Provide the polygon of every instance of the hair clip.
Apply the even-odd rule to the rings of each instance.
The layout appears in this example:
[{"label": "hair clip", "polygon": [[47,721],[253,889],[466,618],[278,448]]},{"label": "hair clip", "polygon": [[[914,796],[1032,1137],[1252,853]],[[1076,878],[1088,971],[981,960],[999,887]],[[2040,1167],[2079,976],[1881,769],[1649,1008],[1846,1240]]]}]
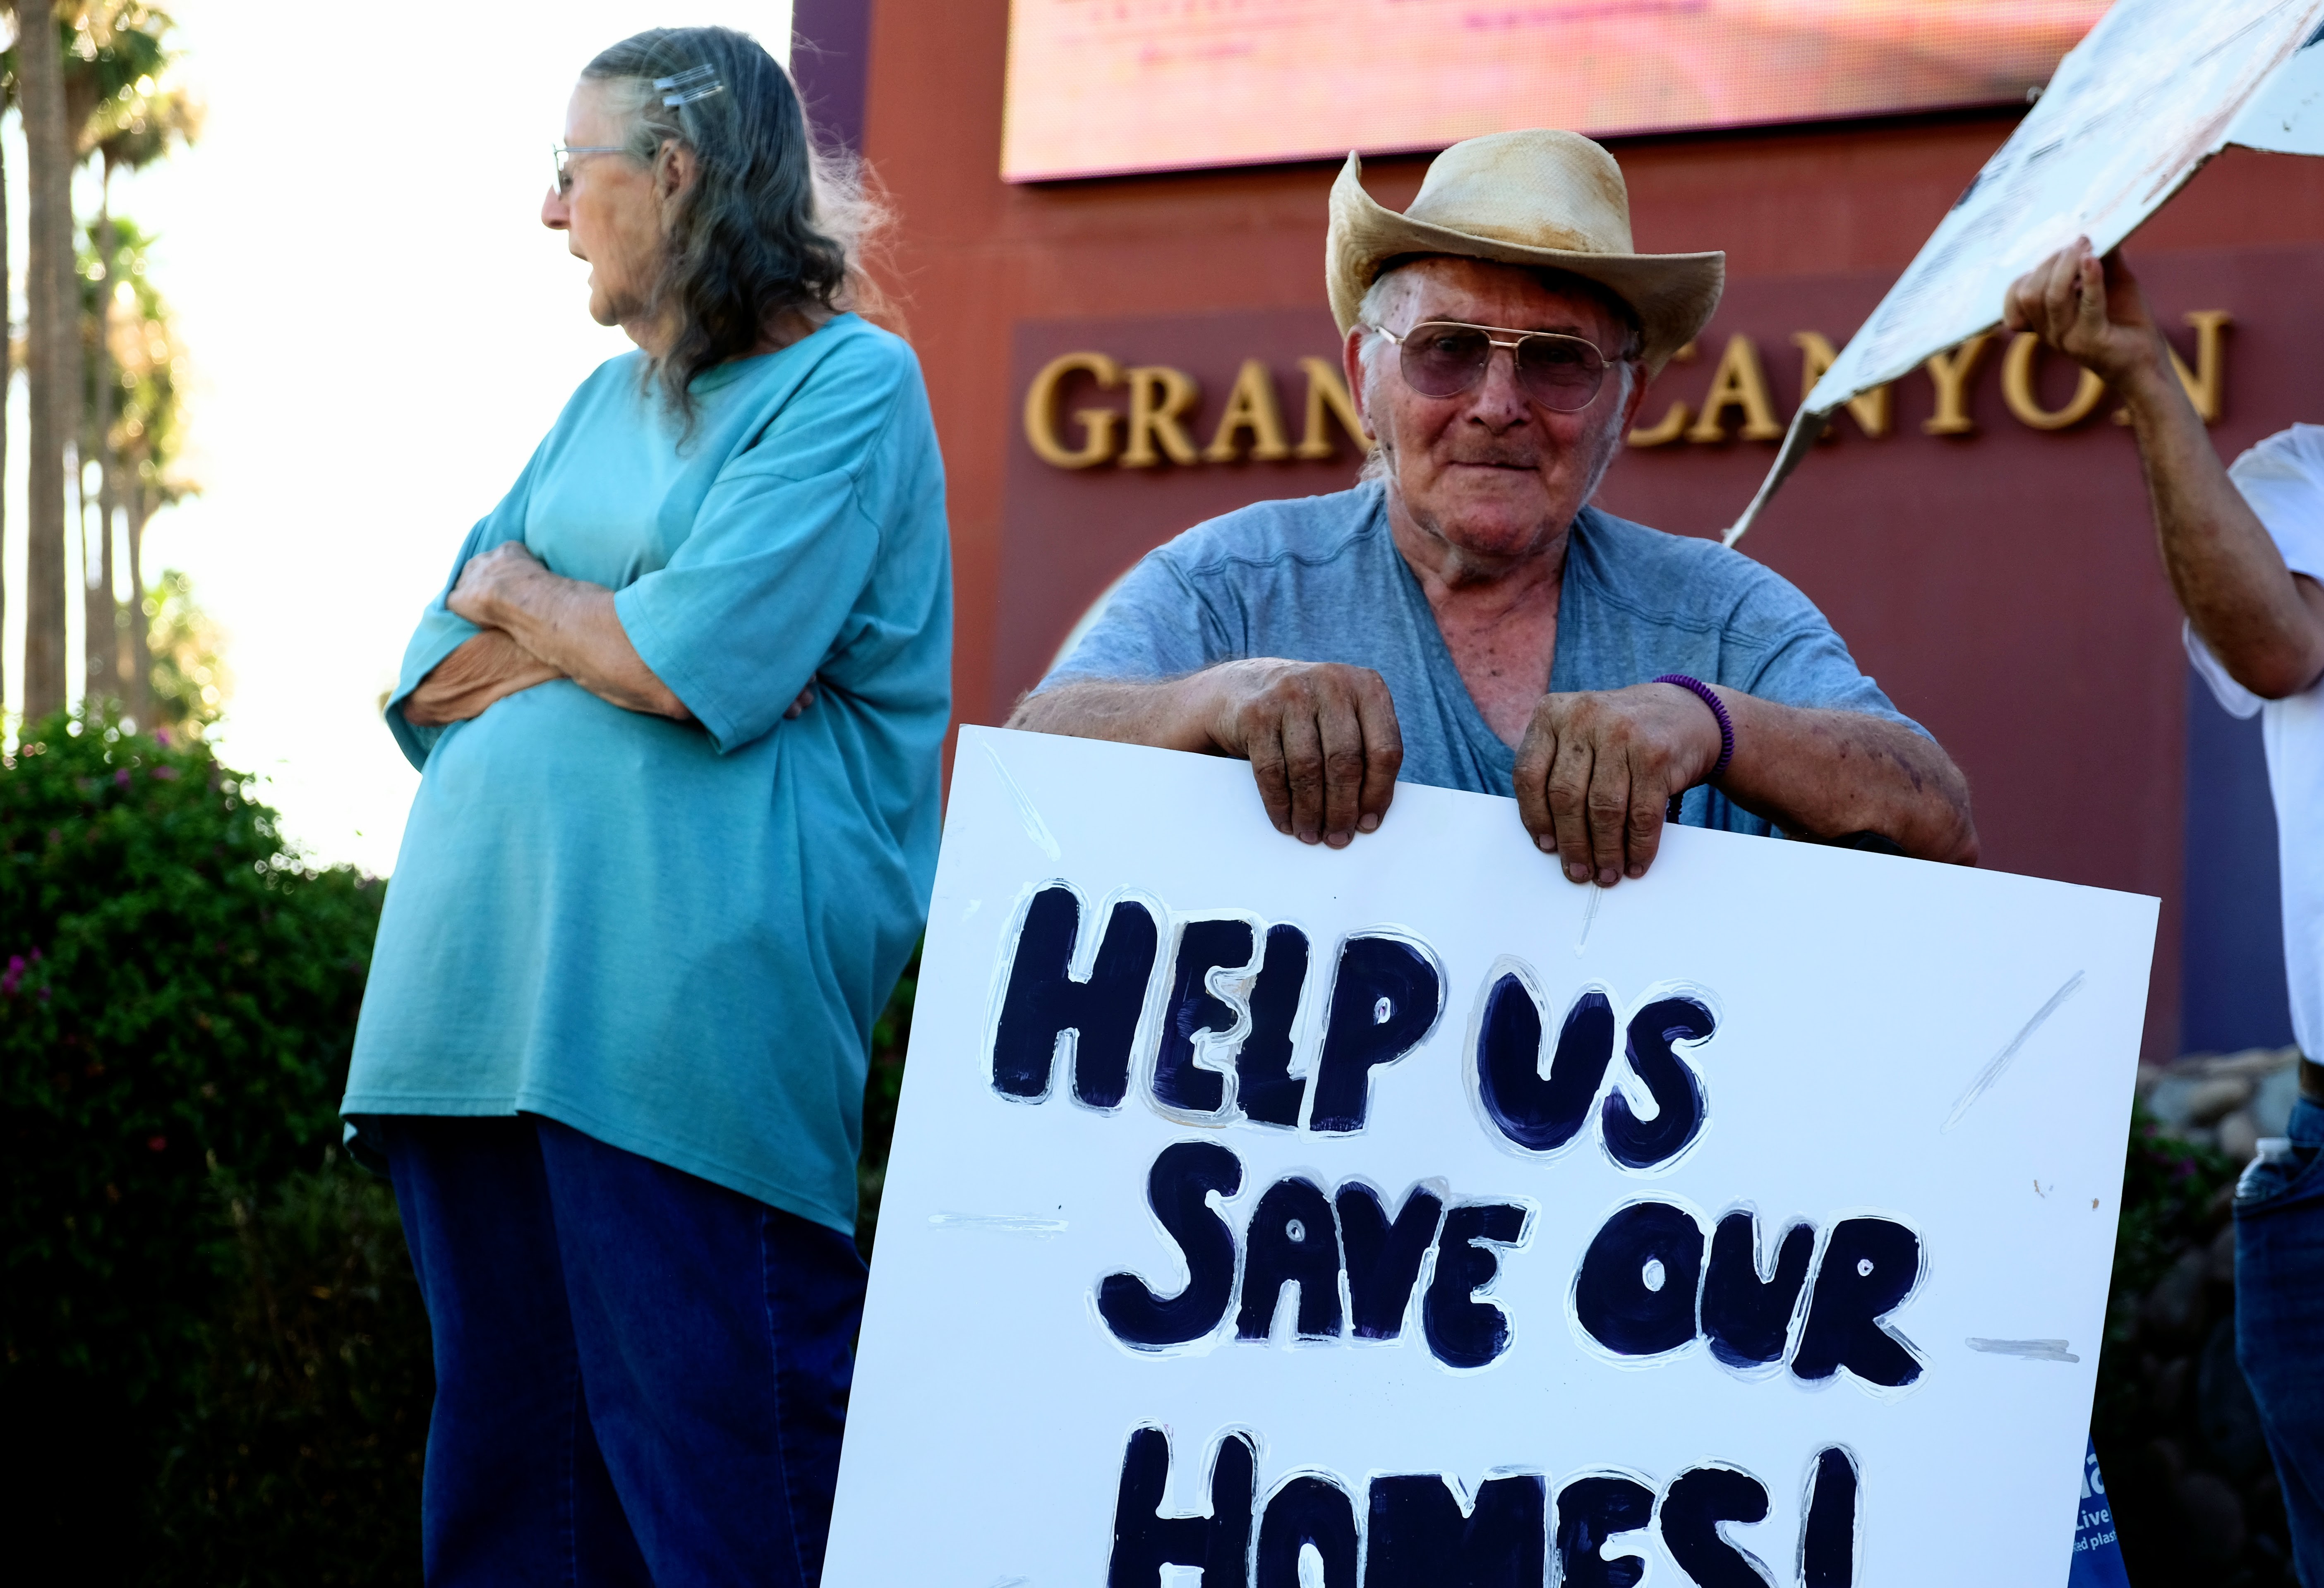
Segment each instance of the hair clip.
[{"label": "hair clip", "polygon": [[706,63],[673,75],[652,79],[652,87],[663,91],[662,103],[668,106],[680,106],[724,91],[725,85],[718,78],[715,66]]}]

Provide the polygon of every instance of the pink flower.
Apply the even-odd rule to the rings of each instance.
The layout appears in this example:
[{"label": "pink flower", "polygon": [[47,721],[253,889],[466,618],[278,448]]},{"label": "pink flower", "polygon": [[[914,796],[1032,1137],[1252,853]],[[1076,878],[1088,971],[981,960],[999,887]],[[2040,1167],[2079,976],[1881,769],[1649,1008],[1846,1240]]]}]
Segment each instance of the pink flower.
[{"label": "pink flower", "polygon": [[26,959],[21,955],[11,955],[4,972],[0,970],[0,996],[14,996],[26,968]]},{"label": "pink flower", "polygon": [[180,772],[175,766],[161,765],[152,768],[151,776],[157,780],[172,781],[179,779]]},{"label": "pink flower", "polygon": [[131,781],[131,773],[125,768],[116,770],[115,780],[117,786],[127,786]]},{"label": "pink flower", "polygon": [[165,1135],[156,1134],[149,1138],[146,1144],[149,1151],[158,1153],[166,1150],[168,1143]]}]

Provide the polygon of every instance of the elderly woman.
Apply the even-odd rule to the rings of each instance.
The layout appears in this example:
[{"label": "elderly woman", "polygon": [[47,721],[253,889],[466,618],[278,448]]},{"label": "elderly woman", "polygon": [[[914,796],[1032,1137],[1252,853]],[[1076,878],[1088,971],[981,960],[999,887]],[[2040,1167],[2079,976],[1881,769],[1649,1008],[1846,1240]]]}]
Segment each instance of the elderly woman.
[{"label": "elderly woman", "polygon": [[948,711],[950,574],[940,460],[917,363],[906,344],[849,313],[862,200],[818,161],[785,71],[745,35],[708,27],[643,32],[601,54],[581,76],[541,218],[590,264],[590,314],[637,343],[584,382],[501,503],[472,530],[409,649],[387,721],[423,775],[383,915],[344,1107],[360,1151],[391,1171],[433,1330],[438,1391],[426,1458],[424,1532],[429,1581],[816,1582],[820,1569],[865,1272],[852,1239],[867,1033],[922,926],[938,836],[938,759]]}]

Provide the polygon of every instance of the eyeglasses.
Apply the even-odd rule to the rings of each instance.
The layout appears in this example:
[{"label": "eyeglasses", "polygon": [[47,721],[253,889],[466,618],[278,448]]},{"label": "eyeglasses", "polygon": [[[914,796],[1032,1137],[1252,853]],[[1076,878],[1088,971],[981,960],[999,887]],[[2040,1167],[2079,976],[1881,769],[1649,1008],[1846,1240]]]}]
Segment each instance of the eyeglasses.
[{"label": "eyeglasses", "polygon": [[555,188],[560,197],[569,195],[573,180],[570,170],[573,157],[607,152],[626,152],[624,146],[583,146],[552,145]]},{"label": "eyeglasses", "polygon": [[1449,398],[1470,391],[1484,379],[1496,347],[1511,349],[1516,382],[1530,401],[1553,412],[1575,412],[1590,407],[1602,387],[1609,362],[1595,344],[1582,337],[1554,333],[1530,333],[1446,321],[1425,321],[1401,335],[1378,324],[1370,326],[1399,346],[1401,376],[1416,392],[1429,398]]}]

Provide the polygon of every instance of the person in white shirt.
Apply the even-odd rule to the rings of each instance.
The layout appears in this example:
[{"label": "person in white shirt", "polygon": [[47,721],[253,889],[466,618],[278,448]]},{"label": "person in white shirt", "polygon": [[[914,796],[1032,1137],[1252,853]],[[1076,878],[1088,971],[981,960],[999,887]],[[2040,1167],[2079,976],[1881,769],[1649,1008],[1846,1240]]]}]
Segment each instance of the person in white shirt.
[{"label": "person in white shirt", "polygon": [[2172,366],[2152,310],[2118,251],[2099,260],[2083,238],[2015,281],[2006,302],[2006,328],[2029,331],[2099,375],[2125,400],[2149,487],[2163,565],[2186,616],[2185,643],[2195,665],[2227,710],[2243,718],[2260,713],[2278,826],[2285,960],[2301,1089],[2286,1137],[2264,1141],[2236,1194],[2237,1354],[2258,1403],[2284,1496],[2299,1577],[2308,1588],[2324,1588],[2324,426],[2301,424],[2264,440],[2224,469]]}]

